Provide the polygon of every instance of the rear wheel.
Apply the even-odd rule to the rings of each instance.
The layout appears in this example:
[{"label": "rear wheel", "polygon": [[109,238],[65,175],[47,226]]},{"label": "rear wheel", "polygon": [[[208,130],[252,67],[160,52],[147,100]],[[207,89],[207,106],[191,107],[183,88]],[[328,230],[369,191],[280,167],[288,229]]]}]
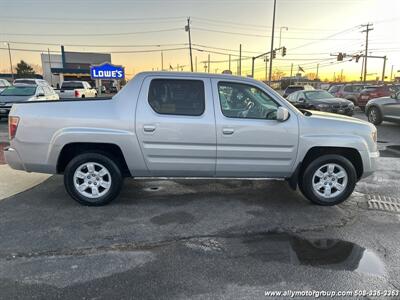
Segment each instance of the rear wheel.
[{"label": "rear wheel", "polygon": [[346,200],[352,193],[356,185],[357,177],[356,171],[352,163],[344,157],[339,155],[323,155],[310,163],[305,170],[302,177],[300,190],[310,201],[316,204],[326,206],[330,206],[338,204]]},{"label": "rear wheel", "polygon": [[370,107],[367,113],[368,119],[369,122],[374,124],[375,125],[380,125],[382,122],[382,115],[378,108],[376,107]]},{"label": "rear wheel", "polygon": [[119,167],[114,161],[105,155],[97,153],[85,153],[75,157],[70,161],[65,169],[64,178],[64,184],[67,191],[72,198],[81,204],[89,206],[101,206],[107,204],[116,198],[118,195],[122,186],[122,175]]}]

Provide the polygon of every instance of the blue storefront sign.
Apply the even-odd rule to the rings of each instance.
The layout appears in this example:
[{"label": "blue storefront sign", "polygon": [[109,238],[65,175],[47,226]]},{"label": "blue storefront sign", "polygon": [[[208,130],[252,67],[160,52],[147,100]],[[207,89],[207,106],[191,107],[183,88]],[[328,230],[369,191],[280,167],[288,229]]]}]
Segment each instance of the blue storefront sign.
[{"label": "blue storefront sign", "polygon": [[125,74],[123,66],[119,66],[108,63],[104,63],[104,64],[96,66],[91,66],[90,69],[91,77],[92,79],[96,79],[111,80],[116,79],[116,80],[125,78]]}]

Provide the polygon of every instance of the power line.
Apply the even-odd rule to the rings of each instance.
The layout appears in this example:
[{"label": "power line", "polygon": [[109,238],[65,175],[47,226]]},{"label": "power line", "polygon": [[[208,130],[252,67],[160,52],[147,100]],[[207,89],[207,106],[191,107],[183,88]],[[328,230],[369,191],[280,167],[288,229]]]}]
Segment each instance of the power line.
[{"label": "power line", "polygon": [[139,47],[137,48],[144,47],[158,47],[163,48],[161,47],[180,46],[185,46],[188,44],[186,43],[180,43],[158,44],[141,44],[143,45],[136,44],[128,45],[130,44],[118,45],[105,45],[83,44],[71,44],[59,43],[37,42],[30,42],[8,41],[0,41],[0,43],[3,42],[7,42],[11,44],[32,45],[41,45],[54,46],[58,46],[62,45],[70,47],[82,47],[103,48],[108,48],[106,47],[115,48],[121,48],[128,47],[126,48],[133,47],[131,48]]},{"label": "power line", "polygon": [[[145,49],[141,50],[121,51],[112,51],[107,53],[116,54],[120,54],[139,53],[146,53],[159,52],[162,50],[158,49]],[[9,49],[14,51],[29,52],[34,52],[43,53],[48,51],[49,50],[31,49],[15,48],[11,48]],[[172,51],[185,50],[189,49],[186,47],[182,47],[178,48],[170,48],[162,49],[163,52]],[[8,48],[1,47],[0,50],[8,50]],[[60,53],[60,51],[49,51],[52,53]]]},{"label": "power line", "polygon": [[59,34],[61,33],[54,34],[32,33],[0,33],[3,35],[24,36],[64,36],[79,37],[106,36],[122,36],[140,34],[157,33],[161,32],[180,31],[183,29],[181,28],[172,28],[168,29],[163,29],[144,31],[133,32],[115,33],[87,33],[81,34],[77,33],[69,34]]},{"label": "power line", "polygon": [[[266,38],[270,38],[271,36],[259,34],[241,32],[237,32],[218,30],[210,29],[199,27],[192,27],[192,29],[201,31],[214,32],[218,33],[236,35],[249,36]],[[328,38],[315,38],[297,37],[285,37],[285,39],[294,40],[303,40],[322,41],[327,39]],[[354,37],[353,39],[347,38],[343,38],[339,39],[328,39],[330,40],[349,40],[354,41]]]}]

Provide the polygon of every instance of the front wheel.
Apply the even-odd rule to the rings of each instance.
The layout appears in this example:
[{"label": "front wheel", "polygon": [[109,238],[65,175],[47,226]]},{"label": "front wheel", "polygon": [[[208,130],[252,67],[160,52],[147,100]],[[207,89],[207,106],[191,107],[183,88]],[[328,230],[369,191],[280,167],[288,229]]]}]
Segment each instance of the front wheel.
[{"label": "front wheel", "polygon": [[367,113],[368,119],[369,122],[375,125],[380,125],[382,122],[382,116],[378,108],[376,107],[370,107]]},{"label": "front wheel", "polygon": [[119,167],[114,161],[105,155],[97,153],[84,153],[73,158],[68,164],[65,170],[64,177],[64,184],[67,191],[72,198],[81,204],[89,206],[99,206],[106,205],[118,196],[122,186],[122,175]]},{"label": "front wheel", "polygon": [[310,163],[306,168],[303,174],[301,182],[301,190],[305,196],[312,202],[319,205],[330,206],[338,204],[346,200],[352,193],[356,185],[357,177],[356,171],[352,163],[345,157],[338,155],[323,155]]}]

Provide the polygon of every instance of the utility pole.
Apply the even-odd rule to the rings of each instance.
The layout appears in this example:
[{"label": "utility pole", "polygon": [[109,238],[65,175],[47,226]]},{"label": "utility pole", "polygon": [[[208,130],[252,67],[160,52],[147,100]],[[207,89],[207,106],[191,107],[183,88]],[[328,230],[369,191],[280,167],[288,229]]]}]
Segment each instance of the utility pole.
[{"label": "utility pole", "polygon": [[367,62],[368,50],[369,32],[373,30],[374,29],[369,27],[373,25],[372,23],[368,23],[365,25],[361,25],[362,27],[366,27],[366,29],[362,31],[366,33],[365,51],[364,66],[364,72],[363,79],[364,83],[366,82],[367,74]]},{"label": "utility pole", "polygon": [[317,64],[316,74],[316,78],[314,79],[318,79],[319,68],[319,64]]},{"label": "utility pole", "polygon": [[384,83],[385,79],[385,75],[386,61],[387,59],[386,54],[383,58],[383,63],[382,78],[382,83]]},{"label": "utility pole", "polygon": [[10,66],[10,70],[12,77],[13,81],[14,79],[14,74],[12,64],[12,59],[10,46],[9,42],[7,42],[9,55]]},{"label": "utility pole", "polygon": [[272,29],[270,51],[271,55],[269,63],[269,84],[271,84],[272,72],[272,63],[273,59],[272,58],[272,54],[274,46],[274,38],[275,22],[276,4],[276,0],[274,0],[273,14],[273,18]]},{"label": "utility pole", "polygon": [[364,72],[363,74],[364,70],[363,72],[364,68],[364,56],[362,56],[362,66],[361,70],[360,81],[363,81],[363,76]]},{"label": "utility pole", "polygon": [[161,71],[164,71],[164,67],[163,56],[163,51],[161,51]]},{"label": "utility pole", "polygon": [[191,72],[193,72],[193,67],[192,50],[191,36],[190,25],[190,17],[188,17],[187,20],[187,24],[185,28],[185,29],[188,33],[189,43],[190,59],[191,68]]},{"label": "utility pole", "polygon": [[210,73],[210,54],[208,54],[208,73]]},{"label": "utility pole", "polygon": [[268,61],[268,56],[265,56],[265,64],[266,62],[265,67],[265,81],[269,80],[268,79],[268,65],[269,59]]},{"label": "utility pole", "polygon": [[228,70],[231,70],[231,54],[229,54],[229,59]]},{"label": "utility pole", "polygon": [[290,77],[289,84],[290,86],[291,82],[293,73],[293,63],[291,63]]},{"label": "utility pole", "polygon": [[48,58],[49,62],[50,78],[52,88],[53,86],[53,81],[51,67],[52,69],[51,64],[51,60],[50,51],[48,47]]},{"label": "utility pole", "polygon": [[391,66],[391,70],[390,81],[394,80],[393,79],[393,73],[394,65]]},{"label": "utility pole", "polygon": [[344,81],[343,80],[343,69],[341,69],[340,78],[340,82]]},{"label": "utility pole", "polygon": [[242,53],[242,44],[240,44],[239,51],[239,64],[238,75],[241,76],[241,69]]},{"label": "utility pole", "polygon": [[197,66],[198,68],[197,55],[195,58],[195,72],[197,72],[198,71]]}]

